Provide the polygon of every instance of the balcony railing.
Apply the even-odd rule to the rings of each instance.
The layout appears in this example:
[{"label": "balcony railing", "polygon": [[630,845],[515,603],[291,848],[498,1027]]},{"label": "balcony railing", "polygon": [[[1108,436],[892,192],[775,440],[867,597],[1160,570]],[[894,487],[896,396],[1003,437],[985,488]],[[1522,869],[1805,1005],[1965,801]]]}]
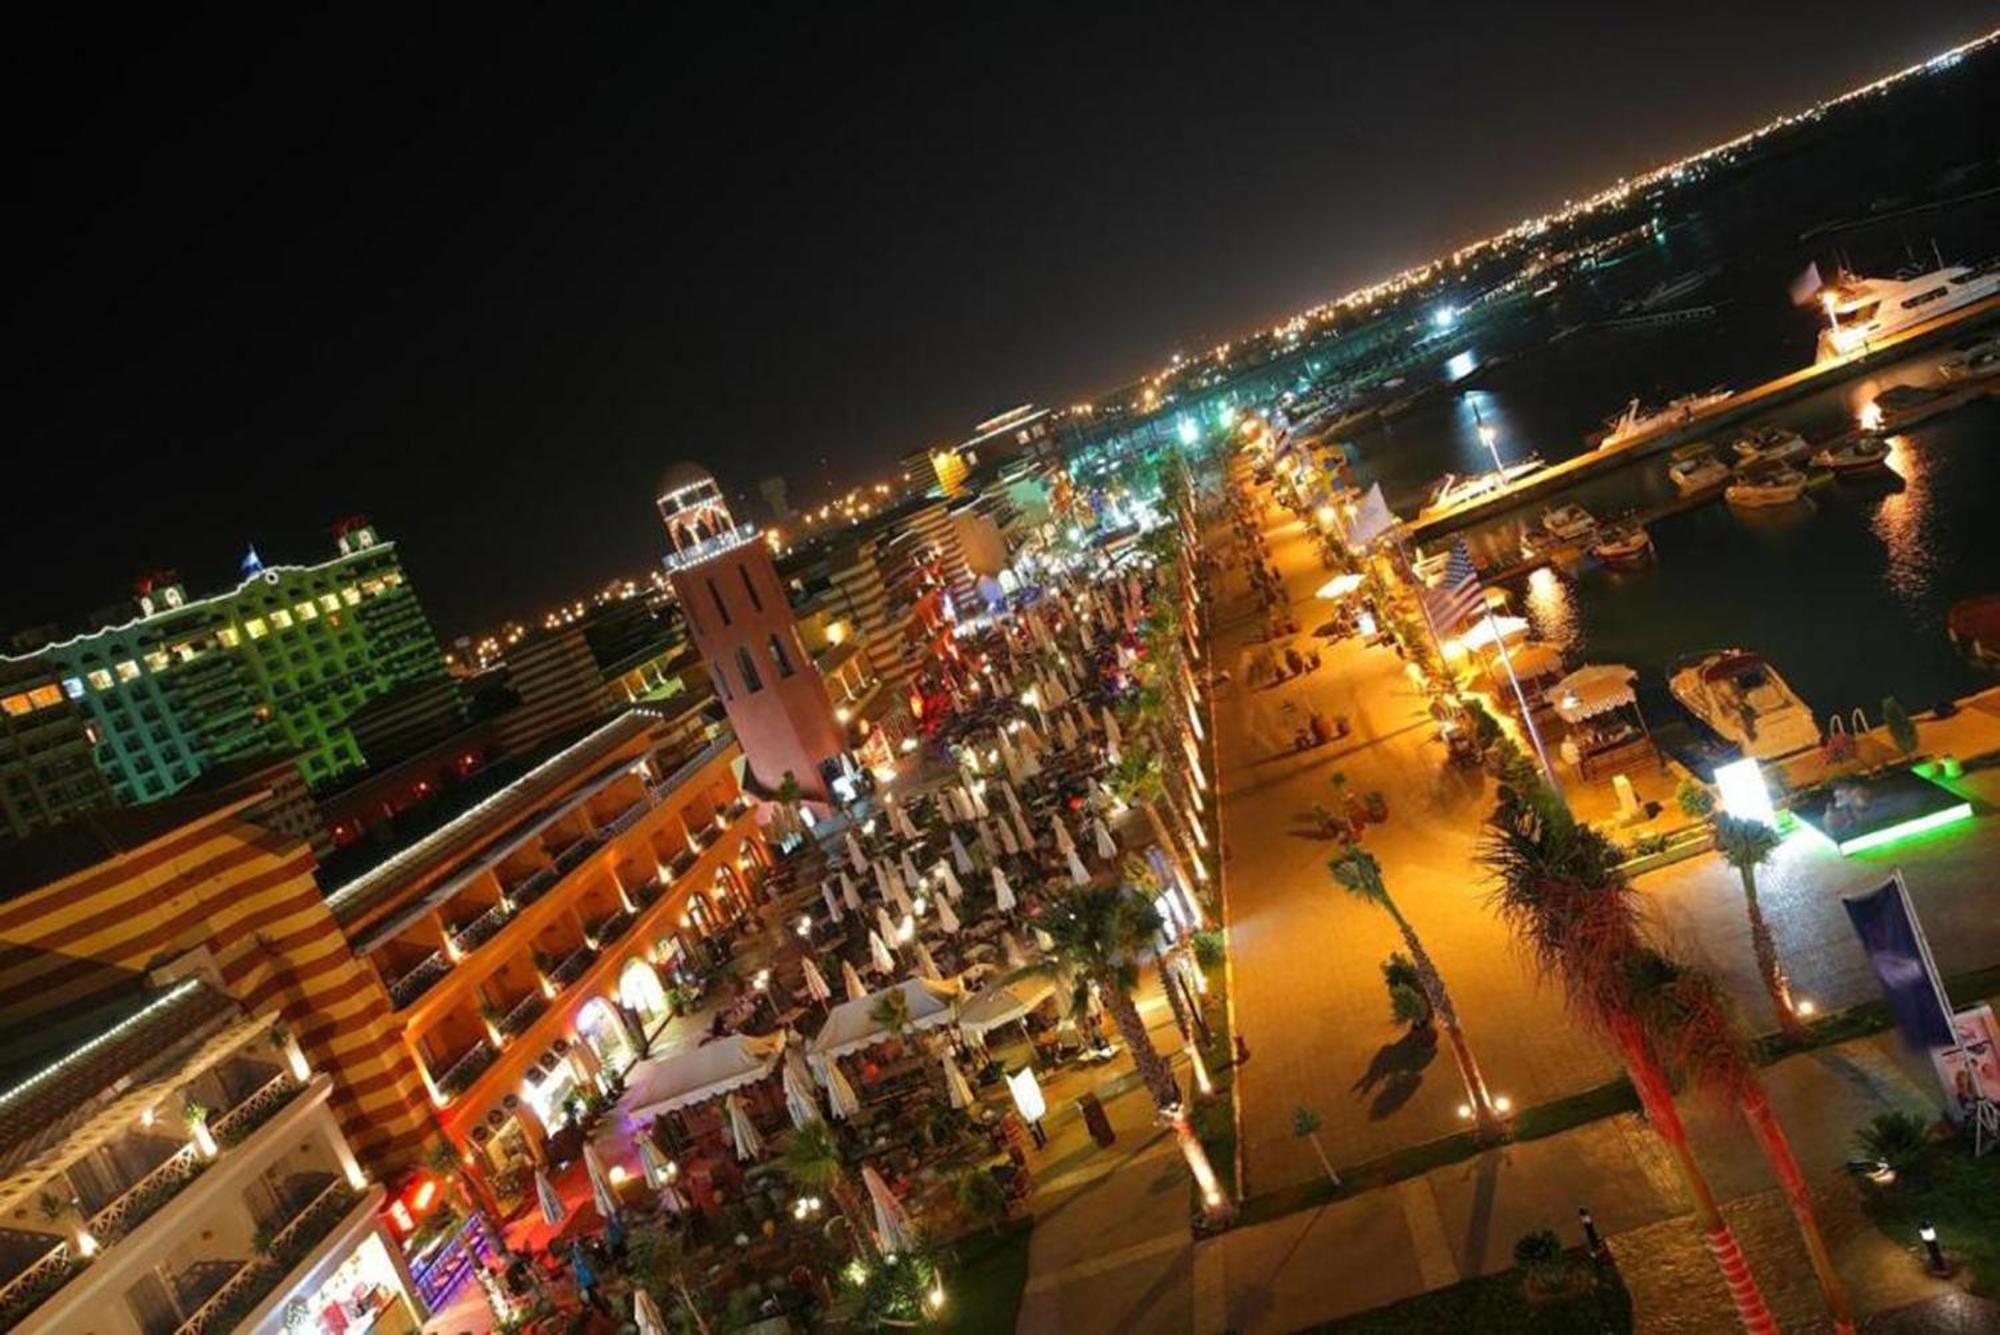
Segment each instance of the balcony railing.
[{"label": "balcony railing", "polygon": [[536,871],[507,892],[507,898],[519,908],[523,908],[539,899],[554,885],[560,874],[553,866]]},{"label": "balcony railing", "polygon": [[260,1263],[229,1260],[194,1261],[172,1279],[175,1296],[184,1309],[193,1306],[190,1316],[175,1328],[175,1335],[193,1335],[211,1329],[228,1329],[217,1317],[232,1307],[232,1299],[254,1279]]},{"label": "balcony railing", "polygon": [[206,1167],[206,1162],[191,1143],[174,1152],[92,1216],[89,1222],[89,1230],[101,1246],[108,1246],[132,1231],[171,1200]]},{"label": "balcony railing", "polygon": [[439,949],[425,957],[419,964],[391,982],[387,990],[396,1009],[407,1007],[435,985],[449,970],[451,962]]},{"label": "balcony railing", "polygon": [[620,908],[587,929],[588,937],[597,942],[599,950],[615,941],[627,931],[635,919],[635,915]]},{"label": "balcony railing", "polygon": [[495,1026],[505,1035],[514,1036],[526,1030],[533,1021],[547,1009],[547,999],[540,992],[532,991],[525,995],[503,1014]]},{"label": "balcony railing", "polygon": [[462,1092],[493,1062],[497,1054],[491,1044],[484,1039],[480,1039],[456,1059],[436,1078],[435,1083],[440,1091],[449,1097]]},{"label": "balcony railing", "polygon": [[233,1330],[333,1229],[355,1205],[358,1195],[343,1179],[335,1178],[270,1238],[267,1256],[241,1265],[175,1330],[174,1335],[202,1335]]},{"label": "balcony railing", "polygon": [[645,815],[654,808],[650,796],[642,796],[634,801],[629,807],[606,825],[603,832],[606,837],[618,835],[633,827]]},{"label": "balcony railing", "polygon": [[579,946],[550,971],[550,978],[559,985],[566,986],[575,981],[587,969],[597,952],[587,944]]},{"label": "balcony railing", "polygon": [[554,868],[558,874],[565,873],[573,868],[592,852],[603,844],[604,836],[599,833],[592,833],[579,838],[556,854],[553,859]]},{"label": "balcony railing", "polygon": [[239,1144],[295,1099],[306,1087],[287,1070],[280,1073],[239,1103],[211,1122],[210,1129],[218,1145],[226,1148]]},{"label": "balcony railing", "polygon": [[12,1329],[48,1297],[60,1290],[85,1264],[73,1256],[68,1243],[64,1241],[58,1243],[34,1263],[0,1286],[0,1329]]},{"label": "balcony railing", "polygon": [[469,921],[453,934],[453,939],[462,954],[469,953],[496,935],[512,915],[504,902],[492,906]]}]

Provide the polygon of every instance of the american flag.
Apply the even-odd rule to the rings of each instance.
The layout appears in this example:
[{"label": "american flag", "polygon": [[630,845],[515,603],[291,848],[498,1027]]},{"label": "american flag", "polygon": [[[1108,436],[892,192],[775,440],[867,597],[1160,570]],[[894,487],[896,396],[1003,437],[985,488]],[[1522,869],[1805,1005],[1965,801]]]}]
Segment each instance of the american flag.
[{"label": "american flag", "polygon": [[1449,560],[1439,584],[1422,592],[1435,632],[1442,637],[1453,634],[1483,606],[1483,590],[1476,567],[1462,538],[1454,541]]}]

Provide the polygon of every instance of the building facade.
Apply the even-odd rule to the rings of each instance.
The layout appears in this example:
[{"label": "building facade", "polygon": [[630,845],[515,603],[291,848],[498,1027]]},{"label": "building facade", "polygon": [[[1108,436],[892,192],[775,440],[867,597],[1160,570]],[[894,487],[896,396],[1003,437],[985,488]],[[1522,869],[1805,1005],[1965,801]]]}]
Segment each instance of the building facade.
[{"label": "building facade", "polygon": [[0,1329],[68,1335],[147,1335],[214,1330],[339,1335],[358,1327],[393,1335],[416,1331],[425,1315],[397,1247],[378,1216],[385,1190],[368,1179],[329,1108],[333,1082],[270,1015],[249,1015],[190,960],[190,974],[147,978],[79,1014],[69,1008],[47,1018],[62,1035],[56,1042],[10,1037],[0,1056],[9,1069],[0,1115]]},{"label": "building facade", "polygon": [[379,540],[371,527],[357,521],[340,531],[336,558],[311,566],[265,566],[251,553],[238,586],[207,598],[192,599],[176,579],[165,575],[142,584],[133,619],[48,643],[0,662],[42,674],[34,710],[59,707],[47,699],[49,684],[80,714],[98,767],[117,801],[128,804],[156,801],[189,787],[208,767],[240,757],[278,751],[297,753],[303,776],[314,787],[366,762],[346,720],[362,705],[406,682],[443,673],[442,652],[391,543]]},{"label": "building facade", "polygon": [[779,578],[770,548],[754,525],[736,523],[714,478],[699,467],[683,465],[670,472],[656,501],[673,550],[665,560],[668,576],[692,638],[706,665],[756,780],[767,792],[777,792],[790,776],[805,796],[825,802],[837,777],[845,742],[824,682],[798,636],[787,588]]}]

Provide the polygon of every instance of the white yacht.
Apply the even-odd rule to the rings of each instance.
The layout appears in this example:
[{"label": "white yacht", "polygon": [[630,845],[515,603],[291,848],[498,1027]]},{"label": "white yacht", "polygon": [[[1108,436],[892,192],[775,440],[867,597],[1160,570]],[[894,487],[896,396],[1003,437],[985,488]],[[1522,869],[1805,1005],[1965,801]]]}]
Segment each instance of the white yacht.
[{"label": "white yacht", "polygon": [[1767,425],[1751,429],[1732,443],[1732,449],[1740,462],[1784,463],[1794,461],[1808,452],[1808,443],[1799,433],[1782,427]]},{"label": "white yacht", "polygon": [[1821,292],[1821,302],[1830,323],[1819,335],[1816,362],[1822,363],[1867,350],[1870,342],[2000,293],[2000,267],[1988,266],[1945,265],[1930,270],[1904,270],[1890,278],[1858,278],[1847,274]]},{"label": "white yacht", "polygon": [[1653,548],[1646,528],[1636,523],[1625,523],[1601,530],[1591,549],[1593,555],[1602,561],[1613,564],[1636,561],[1648,555]]},{"label": "white yacht", "polygon": [[1574,542],[1589,536],[1596,529],[1596,520],[1588,511],[1579,505],[1567,503],[1543,510],[1540,522],[1543,532],[1551,538],[1565,542]]},{"label": "white yacht", "polygon": [[1643,410],[1639,398],[1632,398],[1622,413],[1606,422],[1606,430],[1597,448],[1609,448],[1636,438],[1689,423],[1701,412],[1729,399],[1733,392],[1725,385],[1710,390],[1678,396],[1659,409]]},{"label": "white yacht", "polygon": [[1496,491],[1544,467],[1540,456],[1532,455],[1518,463],[1511,464],[1500,470],[1471,475],[1447,474],[1434,485],[1422,512],[1426,514],[1446,510]]},{"label": "white yacht", "polygon": [[1804,473],[1784,465],[1770,465],[1744,471],[1738,474],[1725,490],[1724,497],[1728,504],[1748,508],[1761,508],[1788,504],[1800,499],[1808,484],[1808,478]]},{"label": "white yacht", "polygon": [[1703,451],[1675,461],[1669,465],[1668,476],[1681,495],[1690,495],[1721,484],[1731,476],[1730,467],[1711,452]]},{"label": "white yacht", "polygon": [[1890,452],[1890,444],[1885,440],[1877,436],[1863,435],[1841,444],[1824,447],[1812,455],[1810,461],[1816,467],[1828,469],[1836,473],[1861,472],[1884,466]]},{"label": "white yacht", "polygon": [[1819,730],[1812,712],[1769,663],[1756,654],[1738,650],[1727,650],[1684,661],[1669,674],[1669,689],[1677,700],[1718,736],[1736,745],[1748,757],[1771,760],[1819,745]]}]

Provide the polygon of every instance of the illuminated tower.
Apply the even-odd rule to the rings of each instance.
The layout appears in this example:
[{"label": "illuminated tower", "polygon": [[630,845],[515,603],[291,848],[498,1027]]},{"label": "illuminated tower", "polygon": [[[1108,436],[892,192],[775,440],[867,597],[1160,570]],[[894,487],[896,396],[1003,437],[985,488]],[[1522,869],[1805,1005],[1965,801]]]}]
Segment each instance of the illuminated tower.
[{"label": "illuminated tower", "polygon": [[800,643],[786,593],[769,550],[755,525],[736,523],[712,474],[690,463],[669,470],[656,501],[673,551],[664,561],[675,594],[759,786],[774,793],[790,772],[805,796],[825,803],[846,742],[820,673]]}]

